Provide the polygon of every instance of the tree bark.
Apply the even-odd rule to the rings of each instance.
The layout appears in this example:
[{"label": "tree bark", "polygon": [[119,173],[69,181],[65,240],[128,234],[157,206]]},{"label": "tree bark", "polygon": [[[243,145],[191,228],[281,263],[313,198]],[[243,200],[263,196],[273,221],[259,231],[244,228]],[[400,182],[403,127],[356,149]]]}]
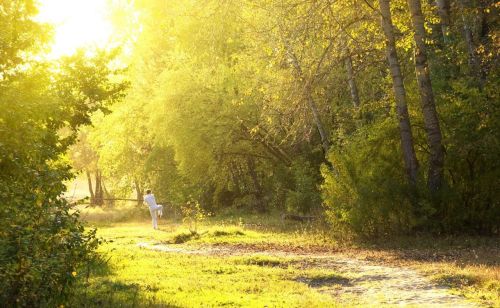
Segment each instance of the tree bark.
[{"label": "tree bark", "polygon": [[86,170],[87,179],[88,183],[88,187],[90,195],[90,204],[94,204],[95,202],[95,195],[93,190],[91,174],[89,170]]},{"label": "tree bark", "polygon": [[144,192],[139,183],[138,179],[136,178],[134,178],[134,182],[136,193],[137,203],[138,207],[141,207],[143,203],[143,194]]},{"label": "tree bark", "polygon": [[312,113],[314,122],[318,130],[320,137],[324,154],[326,156],[330,148],[329,139],[325,129],[322,123],[316,103],[312,95],[311,90],[311,86],[310,82],[306,81],[302,68],[296,56],[291,47],[287,45],[287,51],[291,58],[291,62],[295,69],[299,79],[306,82],[305,89],[304,87],[306,99],[308,106]]},{"label": "tree bark", "polygon": [[436,0],[436,4],[438,9],[438,14],[440,18],[440,23],[442,34],[443,40],[445,44],[449,42],[450,30],[450,7],[449,0]]},{"label": "tree bark", "polygon": [[234,183],[236,193],[239,195],[241,193],[240,174],[239,169],[238,171],[237,163],[233,162],[230,162],[230,171],[233,183]]},{"label": "tree bark", "polygon": [[351,57],[349,49],[347,49],[345,60],[344,59],[345,63],[348,80],[352,102],[354,106],[354,107],[358,108],[360,106],[360,102],[357,85],[355,81],[352,64],[352,57]]},{"label": "tree bark", "polygon": [[98,170],[96,170],[95,183],[95,204],[98,205],[103,205],[103,192],[101,180],[102,180],[101,172]]},{"label": "tree bark", "polygon": [[390,8],[390,0],[379,0],[380,9],[382,16],[382,26],[386,41],[386,56],[388,61],[393,84],[393,89],[395,97],[397,115],[398,117],[401,145],[405,167],[408,178],[410,184],[415,185],[416,183],[419,165],[414,148],[414,144],[407,104],[406,93],[396,48],[396,44]]},{"label": "tree bark", "polygon": [[460,3],[462,20],[463,22],[464,37],[467,49],[468,57],[468,64],[471,77],[478,77],[480,74],[479,62],[477,58],[473,32],[472,26],[474,23],[470,17],[471,4],[469,0],[461,0]]},{"label": "tree bark", "polygon": [[112,205],[114,204],[114,199],[110,192],[108,191],[104,180],[101,174],[101,184],[103,191],[103,205],[105,200],[106,199],[110,201],[109,204]]},{"label": "tree bark", "polygon": [[429,189],[433,192],[438,191],[442,186],[444,163],[444,149],[442,143],[442,136],[437,112],[434,97],[430,76],[425,41],[425,37],[424,18],[422,13],[420,0],[408,0],[408,6],[410,11],[412,24],[414,32],[415,50],[415,67],[422,108],[424,119],[425,128],[430,149],[428,183]]},{"label": "tree bark", "polygon": [[317,106],[314,100],[310,91],[310,89],[306,89],[307,101],[310,109],[313,115],[313,118],[319,132],[323,150],[325,156],[327,155],[330,147],[328,135],[327,134],[322,123]]},{"label": "tree bark", "polygon": [[256,171],[255,162],[253,158],[254,157],[251,157],[247,158],[247,163],[249,171],[250,176],[252,180],[254,188],[254,193],[256,198],[257,204],[257,210],[262,213],[266,211],[266,209],[263,198],[263,194],[261,185],[260,185]]},{"label": "tree bark", "polygon": [[264,136],[259,132],[252,134],[251,129],[246,126],[242,120],[240,120],[240,125],[243,133],[251,139],[256,140],[263,145],[270,154],[283,163],[287,166],[291,166],[291,160],[287,153],[278,146],[268,141],[265,136]]}]

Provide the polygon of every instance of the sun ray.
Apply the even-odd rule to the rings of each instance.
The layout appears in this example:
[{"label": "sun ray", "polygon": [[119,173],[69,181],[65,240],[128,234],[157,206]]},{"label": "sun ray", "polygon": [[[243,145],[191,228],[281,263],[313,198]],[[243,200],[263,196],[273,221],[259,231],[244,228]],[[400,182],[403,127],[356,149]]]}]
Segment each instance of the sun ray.
[{"label": "sun ray", "polygon": [[51,58],[57,58],[61,56],[72,54],[77,49],[81,47],[90,46],[105,47],[109,42],[113,33],[113,26],[107,11],[107,1],[103,0],[41,0],[37,20],[44,22],[50,23],[55,27],[54,41],[50,52],[48,56]]}]

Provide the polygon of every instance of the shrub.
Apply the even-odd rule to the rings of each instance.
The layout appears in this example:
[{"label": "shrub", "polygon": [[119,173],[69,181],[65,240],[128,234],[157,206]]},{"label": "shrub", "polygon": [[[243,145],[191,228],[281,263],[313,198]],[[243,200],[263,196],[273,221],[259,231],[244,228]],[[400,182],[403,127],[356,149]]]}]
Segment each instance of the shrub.
[{"label": "shrub", "polygon": [[16,306],[24,307],[45,306],[55,306],[65,303],[70,295],[81,266],[95,257],[95,250],[99,242],[95,235],[95,229],[85,233],[84,227],[79,221],[79,216],[66,201],[58,197],[64,187],[60,182],[69,176],[68,170],[41,165],[37,167],[37,177],[33,178],[29,172],[2,172],[0,179],[1,192],[0,233],[0,302],[9,307]]},{"label": "shrub", "polygon": [[[359,233],[371,236],[391,232],[408,232],[418,224],[413,211],[411,193],[406,183],[405,175],[399,154],[396,129],[390,122],[382,122],[368,130],[361,131],[355,139],[340,150],[330,152],[328,158],[334,167],[335,171],[325,166],[321,167],[324,180],[321,190],[328,221],[337,227],[346,227]],[[422,213],[421,218],[433,212],[433,208],[427,208],[426,213]]]},{"label": "shrub", "polygon": [[320,180],[320,173],[313,167],[309,161],[302,159],[298,159],[293,162],[291,169],[293,177],[293,188],[287,191],[285,204],[288,211],[291,212],[299,212],[305,214],[310,212],[314,209],[320,207],[321,203],[321,197],[317,184]]}]

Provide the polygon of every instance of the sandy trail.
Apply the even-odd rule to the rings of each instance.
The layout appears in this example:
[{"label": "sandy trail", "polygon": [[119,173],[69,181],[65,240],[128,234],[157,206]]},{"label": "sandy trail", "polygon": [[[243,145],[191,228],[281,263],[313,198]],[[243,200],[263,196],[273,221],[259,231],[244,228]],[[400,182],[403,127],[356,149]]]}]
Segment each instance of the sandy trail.
[{"label": "sandy trail", "polygon": [[329,294],[339,302],[346,301],[353,302],[374,307],[383,306],[447,307],[478,307],[478,305],[468,302],[462,297],[451,294],[450,289],[434,284],[416,271],[410,268],[382,265],[374,262],[355,259],[337,254],[317,253],[298,253],[275,250],[262,250],[242,249],[238,247],[228,245],[208,246],[194,248],[175,245],[153,244],[141,242],[138,246],[145,249],[169,253],[200,255],[211,255],[220,257],[229,256],[256,256],[291,257],[298,260],[297,266],[305,268],[325,268],[334,270],[349,278],[345,281],[312,281],[305,279],[298,280],[323,293]]}]

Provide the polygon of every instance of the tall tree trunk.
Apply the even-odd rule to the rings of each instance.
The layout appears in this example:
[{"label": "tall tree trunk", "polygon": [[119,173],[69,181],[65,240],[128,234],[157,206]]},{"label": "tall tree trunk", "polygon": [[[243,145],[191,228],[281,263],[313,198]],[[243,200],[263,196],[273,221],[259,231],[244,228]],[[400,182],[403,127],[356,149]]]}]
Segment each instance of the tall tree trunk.
[{"label": "tall tree trunk", "polygon": [[468,60],[469,72],[471,76],[476,78],[480,76],[480,72],[479,61],[477,57],[473,31],[474,18],[471,17],[471,11],[472,7],[469,0],[460,0],[461,13],[463,24],[464,37],[468,55]]},{"label": "tall tree trunk", "polygon": [[98,205],[103,205],[103,192],[101,180],[102,180],[101,173],[97,168],[96,172],[95,181],[95,204]]},{"label": "tall tree trunk", "polygon": [[354,106],[354,107],[358,108],[360,106],[360,102],[357,85],[355,81],[352,64],[352,57],[351,57],[349,49],[347,47],[345,59],[345,63],[348,80],[352,102]]},{"label": "tall tree trunk", "polygon": [[394,33],[394,28],[390,8],[390,0],[379,0],[380,9],[382,16],[382,26],[386,41],[386,54],[393,83],[393,88],[396,104],[396,109],[398,117],[402,152],[409,183],[416,184],[417,176],[419,167],[415,152],[410,120],[406,100],[406,93],[396,48],[396,43]]},{"label": "tall tree trunk", "polygon": [[92,179],[91,174],[89,170],[86,170],[87,181],[88,183],[88,187],[90,195],[90,204],[94,204],[95,202],[95,196],[92,184]]},{"label": "tall tree trunk", "polygon": [[421,103],[424,119],[425,128],[430,149],[429,166],[428,183],[429,189],[434,193],[442,187],[444,160],[444,149],[442,143],[442,136],[438,116],[436,109],[433,91],[431,82],[426,50],[425,39],[424,17],[422,13],[420,0],[408,0],[408,5],[411,15],[412,24],[414,32],[415,50],[415,66],[417,79],[420,95]]},{"label": "tall tree trunk", "polygon": [[137,178],[134,178],[134,183],[136,192],[136,196],[137,202],[138,207],[141,207],[143,203],[143,197],[144,191],[139,182]]},{"label": "tall tree trunk", "polygon": [[443,40],[445,44],[449,42],[450,32],[450,7],[449,0],[436,0],[436,4],[438,9],[438,14],[440,18],[440,23]]}]

